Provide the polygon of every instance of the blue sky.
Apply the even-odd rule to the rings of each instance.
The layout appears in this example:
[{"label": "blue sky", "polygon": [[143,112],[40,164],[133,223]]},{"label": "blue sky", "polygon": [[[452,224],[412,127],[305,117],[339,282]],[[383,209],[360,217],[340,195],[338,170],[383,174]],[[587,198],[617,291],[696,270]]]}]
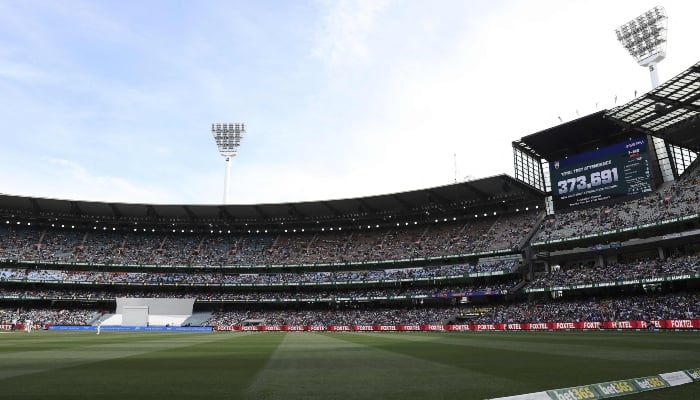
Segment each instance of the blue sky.
[{"label": "blue sky", "polygon": [[[513,175],[511,141],[565,121],[614,105],[616,94],[619,104],[650,89],[649,76],[616,41],[614,29],[659,3],[648,1],[425,1],[421,0],[313,1],[28,1],[0,0],[0,129],[4,150],[0,162],[0,193],[53,198],[140,203],[189,204],[219,204],[223,197],[224,163],[210,134],[211,122],[244,122],[249,130],[232,165],[230,204],[272,203],[344,198],[420,189],[504,173]],[[669,17],[668,56],[658,67],[662,82],[700,61],[700,26],[696,21],[700,6],[687,1],[668,1],[663,4]]]}]

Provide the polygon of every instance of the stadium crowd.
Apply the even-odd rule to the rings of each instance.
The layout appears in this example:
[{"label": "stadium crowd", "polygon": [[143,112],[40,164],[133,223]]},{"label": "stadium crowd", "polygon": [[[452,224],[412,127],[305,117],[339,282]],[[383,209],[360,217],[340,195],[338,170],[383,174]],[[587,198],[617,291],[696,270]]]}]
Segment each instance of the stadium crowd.
[{"label": "stadium crowd", "polygon": [[[507,216],[475,219],[467,223],[450,223],[347,232],[232,235],[216,234],[83,231],[64,228],[40,228],[5,224],[0,227],[0,261],[6,262],[0,270],[0,300],[71,300],[89,300],[96,308],[118,297],[193,298],[200,302],[235,302],[239,304],[222,304],[223,310],[214,313],[205,325],[232,325],[258,321],[271,325],[356,325],[439,324],[455,320],[455,316],[473,307],[448,301],[420,302],[419,298],[442,298],[459,297],[465,293],[504,294],[521,283],[517,275],[499,280],[451,281],[445,285],[431,283],[391,285],[382,281],[459,277],[478,272],[516,271],[518,264],[513,261],[387,269],[374,269],[368,262],[442,256],[519,248],[538,223],[537,213],[531,212]],[[700,293],[658,293],[608,298],[544,299],[521,302],[487,302],[469,322],[485,324],[561,321],[596,321],[700,318]],[[650,194],[620,203],[556,213],[541,222],[533,241],[559,239],[658,222],[670,218],[700,213],[700,180],[697,170]],[[700,272],[700,255],[692,255],[599,266],[591,264],[566,265],[530,282],[527,287],[540,288],[667,276]],[[151,272],[110,272],[108,265],[201,266],[241,266],[323,264],[328,263],[357,263],[357,270],[308,272],[238,273],[226,268],[211,273],[195,268],[186,273],[155,269]],[[33,302],[20,307],[0,308],[0,324],[29,320],[42,324],[81,325],[90,323],[104,311],[87,308],[32,308]],[[248,301],[292,299],[349,299],[406,296],[411,301],[351,302],[340,307],[316,304],[324,310],[305,310],[280,307],[260,310]],[[19,268],[14,261],[33,261],[39,263],[83,263],[91,266],[90,271],[58,269],[45,267]],[[177,290],[143,287],[122,288],[78,287],[82,284],[180,285]],[[365,287],[349,289],[308,287],[301,289],[285,287],[300,284],[331,283],[356,283]],[[258,287],[245,290],[220,289],[209,285],[254,285]],[[379,282],[368,287],[367,281]]]},{"label": "stadium crowd", "polygon": [[[379,283],[383,281],[394,282],[398,280],[410,281],[423,278],[460,278],[476,272],[512,271],[516,264],[513,260],[488,264],[476,265],[461,264],[437,267],[431,267],[361,271],[315,272],[264,274],[227,274],[196,272],[192,273],[71,271],[18,268],[0,268],[0,282],[37,282],[54,283],[129,284],[210,286],[223,285],[250,285],[262,287],[277,287],[287,285],[349,283],[361,284],[370,282]],[[664,259],[645,259],[630,263],[619,263],[611,265],[575,264],[559,267],[527,284],[531,288],[542,288],[648,278],[656,278],[674,275],[700,273],[700,255],[694,254]]]},{"label": "stadium crowd", "polygon": [[657,223],[672,218],[692,215],[700,213],[700,174],[697,168],[674,182],[665,184],[657,190],[642,197],[618,203],[567,211],[559,211],[554,215],[546,217],[534,238],[534,242],[562,239],[638,226],[650,223]]},{"label": "stadium crowd", "polygon": [[[479,314],[467,322],[482,324],[506,323],[569,322],[586,321],[591,322],[637,320],[700,319],[700,293],[693,293],[650,294],[609,298],[542,300],[517,303],[497,304],[481,307],[470,306],[378,308],[355,308],[312,310],[248,310],[244,309],[224,310],[214,313],[202,326],[259,324],[276,325],[400,325],[462,323],[456,317],[461,313]],[[0,308],[0,325],[29,320],[39,324],[60,325],[86,325],[102,314],[103,310],[73,308],[67,309],[45,308]]]},{"label": "stadium crowd", "polygon": [[260,301],[277,300],[281,301],[303,299],[351,299],[377,297],[382,298],[404,296],[408,298],[433,297],[437,298],[460,297],[466,293],[472,295],[493,295],[504,294],[518,283],[518,279],[514,278],[508,281],[467,285],[442,286],[422,285],[389,286],[355,289],[336,288],[323,290],[315,290],[308,288],[302,291],[259,290],[253,291],[224,291],[212,288],[194,287],[180,287],[167,290],[145,290],[139,287],[129,290],[105,290],[66,288],[34,288],[28,289],[4,288],[0,293],[0,299],[35,300],[71,300],[104,301],[119,298],[192,298],[200,302]]},{"label": "stadium crowd", "polygon": [[432,308],[361,310],[287,311],[232,311],[216,313],[205,325],[242,325],[251,320],[271,325],[359,325],[438,324],[450,322],[459,322],[455,317],[461,312],[477,310],[478,317],[468,320],[469,323],[485,324],[504,323],[573,322],[583,321],[596,322],[624,320],[700,319],[700,293],[684,293],[678,294],[640,295],[615,298],[547,301],[538,301],[495,305],[484,308],[453,307],[436,309]]},{"label": "stadium crowd", "polygon": [[80,283],[125,284],[211,284],[234,285],[240,284],[253,285],[277,285],[307,283],[328,283],[339,282],[360,283],[368,281],[388,281],[439,278],[462,277],[469,274],[500,271],[511,272],[517,265],[516,261],[511,260],[476,265],[460,264],[432,267],[375,270],[280,273],[241,273],[169,272],[111,272],[37,269],[29,268],[0,268],[0,281]]},{"label": "stadium crowd", "polygon": [[405,308],[393,309],[356,309],[334,310],[266,311],[239,311],[217,312],[204,324],[208,326],[225,325],[245,325],[251,323],[249,321],[263,322],[267,325],[309,325],[316,326],[339,325],[386,325],[409,324],[413,325],[420,324],[444,324],[454,317],[458,309],[454,307],[447,308]]},{"label": "stadium crowd", "polygon": [[468,222],[436,222],[430,225],[407,226],[390,229],[371,229],[342,232],[336,230],[319,233],[252,234],[244,235],[177,233],[125,232],[96,230],[82,231],[62,227],[40,228],[7,224],[0,226],[0,259],[45,262],[75,262],[99,265],[109,264],[124,265],[192,265],[196,266],[305,264],[332,263],[356,263],[425,257],[435,257],[496,250],[511,250],[517,247],[536,224],[537,215],[534,211],[506,216],[477,218]]},{"label": "stadium crowd", "polygon": [[65,325],[74,326],[87,325],[94,319],[98,317],[101,313],[92,309],[83,309],[75,308],[65,309],[43,308],[26,308],[21,307],[17,308],[0,308],[0,325],[8,325],[23,324],[31,320],[33,324],[46,325]]},{"label": "stadium crowd", "polygon": [[700,293],[683,293],[640,295],[611,298],[594,298],[571,300],[544,300],[520,303],[495,305],[482,315],[474,320],[475,323],[513,323],[565,321],[569,322],[586,321],[590,322],[603,321],[631,320],[694,319],[700,318]]},{"label": "stadium crowd", "polygon": [[612,265],[600,266],[580,264],[562,267],[558,269],[554,269],[549,273],[534,280],[527,285],[531,288],[548,288],[561,286],[607,282],[661,277],[674,275],[700,273],[700,255],[695,254],[681,257],[670,257],[664,260],[654,259],[640,260],[634,263],[620,263]]}]

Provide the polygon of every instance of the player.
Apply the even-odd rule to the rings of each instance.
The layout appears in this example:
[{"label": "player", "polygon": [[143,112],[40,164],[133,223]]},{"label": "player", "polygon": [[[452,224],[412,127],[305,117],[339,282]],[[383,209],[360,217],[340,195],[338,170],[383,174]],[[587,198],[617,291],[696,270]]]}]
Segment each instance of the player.
[{"label": "player", "polygon": [[101,322],[98,322],[97,325],[97,333],[95,334],[100,335],[101,329]]}]

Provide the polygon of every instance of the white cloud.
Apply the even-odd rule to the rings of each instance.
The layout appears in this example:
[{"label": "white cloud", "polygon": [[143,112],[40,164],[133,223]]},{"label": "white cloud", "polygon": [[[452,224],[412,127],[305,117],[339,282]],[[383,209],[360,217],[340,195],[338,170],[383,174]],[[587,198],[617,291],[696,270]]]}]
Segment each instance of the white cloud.
[{"label": "white cloud", "polygon": [[335,67],[348,66],[364,66],[369,60],[368,41],[383,11],[389,6],[389,0],[341,0],[339,1],[324,1],[320,3],[322,9],[321,26],[318,31],[312,51],[312,55],[316,56]]},{"label": "white cloud", "polygon": [[16,82],[35,84],[38,81],[54,81],[54,76],[41,69],[29,64],[10,61],[5,61],[0,63],[0,78],[4,80],[8,80]]},{"label": "white cloud", "polygon": [[[14,160],[11,164],[13,173],[0,175],[0,186],[16,188],[11,194],[21,193],[23,195],[38,197],[77,200],[136,202],[154,203],[173,202],[166,191],[152,183],[139,183],[120,177],[98,174],[77,162],[63,159],[40,157],[36,159],[21,161]],[[8,165],[3,165],[3,170],[7,170]],[[42,180],[37,180],[35,176],[41,176]]]},{"label": "white cloud", "polygon": [[[648,2],[550,1],[465,2],[461,1],[356,1],[321,2],[318,9],[305,3],[283,4],[273,12],[257,4],[198,7],[196,16],[176,14],[188,7],[168,9],[143,26],[130,6],[75,3],[76,15],[49,8],[38,14],[0,2],[0,119],[7,153],[17,154],[0,161],[14,177],[0,176],[1,187],[13,194],[136,202],[219,203],[223,186],[223,165],[208,131],[210,122],[246,122],[250,129],[232,169],[232,200],[248,204],[353,197],[417,189],[451,183],[455,176],[455,154],[458,180],[468,175],[478,178],[512,171],[511,141],[559,123],[557,117],[569,120],[609,106],[618,94],[618,105],[649,89],[648,72],[635,64],[616,41],[613,29],[656,4]],[[669,52],[659,70],[665,80],[698,61],[696,5],[669,0]],[[182,18],[184,28],[172,33],[172,18]]]}]

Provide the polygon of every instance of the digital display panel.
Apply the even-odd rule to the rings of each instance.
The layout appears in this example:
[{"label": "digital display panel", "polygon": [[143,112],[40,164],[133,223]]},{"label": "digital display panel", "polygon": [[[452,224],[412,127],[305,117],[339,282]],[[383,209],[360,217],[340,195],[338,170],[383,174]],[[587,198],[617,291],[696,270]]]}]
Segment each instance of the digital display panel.
[{"label": "digital display panel", "polygon": [[550,163],[550,172],[553,202],[555,209],[560,209],[577,206],[624,196],[639,194],[653,191],[653,185],[646,137],[638,137],[600,149],[575,155]]}]

